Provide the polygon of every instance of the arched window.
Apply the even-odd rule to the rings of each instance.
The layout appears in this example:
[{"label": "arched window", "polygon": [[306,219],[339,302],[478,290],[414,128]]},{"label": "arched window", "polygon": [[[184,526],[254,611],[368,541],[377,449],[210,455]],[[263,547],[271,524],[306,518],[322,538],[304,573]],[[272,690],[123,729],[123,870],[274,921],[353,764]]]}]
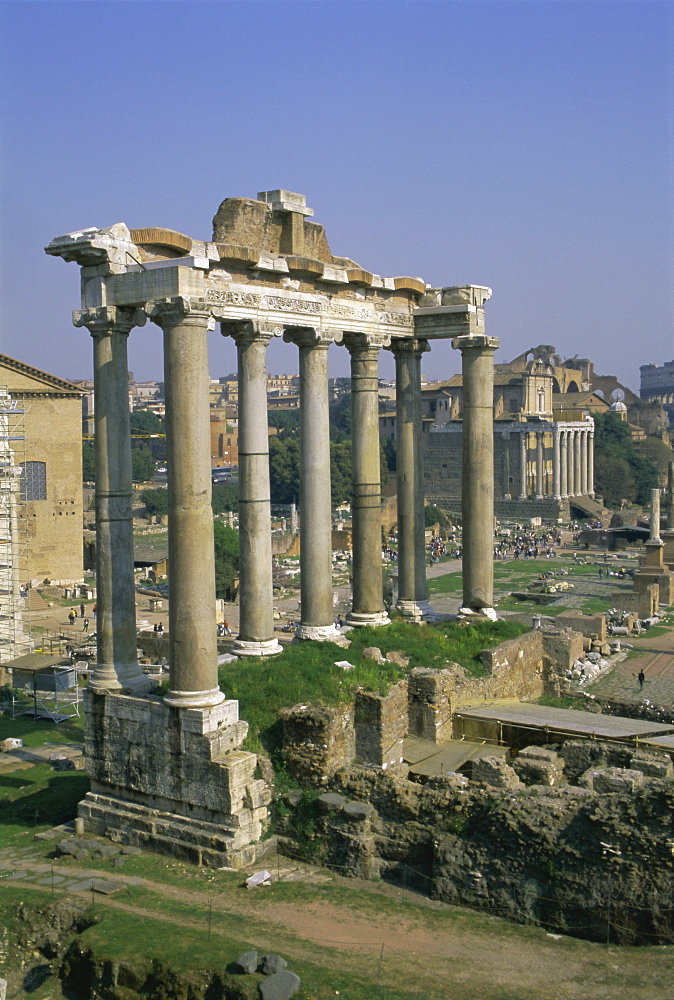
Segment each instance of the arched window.
[{"label": "arched window", "polygon": [[22,467],[21,484],[21,499],[25,501],[47,500],[46,477],[46,463],[37,461],[29,461],[23,463]]}]

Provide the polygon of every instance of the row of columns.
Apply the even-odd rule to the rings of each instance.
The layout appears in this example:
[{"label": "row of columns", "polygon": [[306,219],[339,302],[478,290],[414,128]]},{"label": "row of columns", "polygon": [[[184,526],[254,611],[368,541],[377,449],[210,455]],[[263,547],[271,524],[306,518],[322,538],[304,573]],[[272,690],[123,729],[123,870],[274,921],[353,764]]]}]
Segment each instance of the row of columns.
[{"label": "row of columns", "polygon": [[[580,495],[592,495],[594,491],[594,427],[565,427],[553,426],[552,496],[557,499]],[[525,430],[520,434],[520,498],[526,498],[532,485],[537,498],[547,495],[546,483],[544,437],[550,430],[541,429],[533,432],[536,436],[533,482],[529,483],[529,455],[528,436],[532,432]]]},{"label": "row of columns", "polygon": [[[214,620],[215,595],[208,390],[208,331],[215,328],[208,302],[178,298],[155,305],[150,318],[163,329],[169,509],[169,556],[171,579],[169,614],[170,680],[166,702],[175,707],[210,707],[224,700],[217,681],[217,647]],[[147,682],[137,663],[132,519],[127,342],[129,331],[146,320],[141,311],[122,307],[100,307],[75,313],[75,324],[89,328],[94,340],[98,606],[98,664],[89,685],[95,690],[144,691]],[[256,331],[249,322],[222,322],[222,333],[233,337],[237,347],[239,380],[239,444],[240,630],[235,649],[238,655],[269,655],[282,650],[274,638],[266,382],[266,349],[272,334]],[[337,637],[333,623],[327,350],[331,342],[313,328],[288,328],[284,338],[298,346],[300,355],[301,453],[301,638],[326,639]],[[383,603],[381,551],[381,503],[378,419],[378,358],[382,345],[363,335],[346,333],[343,340],[350,353],[352,385],[353,605],[347,620],[354,625],[382,625],[389,622]],[[420,364],[426,341],[393,339],[398,393],[399,561],[399,608],[406,617],[418,621],[429,610],[425,573],[424,524],[421,459]],[[492,606],[491,532],[494,498],[484,488],[484,470],[493,467],[486,450],[491,445],[491,381],[485,393],[481,385],[493,364],[494,338],[456,338],[463,352],[467,404],[465,441],[481,439],[480,449],[468,448],[463,460],[476,466],[467,478],[475,487],[465,547],[468,573],[463,599],[473,610]],[[471,575],[472,562],[482,568]]]}]

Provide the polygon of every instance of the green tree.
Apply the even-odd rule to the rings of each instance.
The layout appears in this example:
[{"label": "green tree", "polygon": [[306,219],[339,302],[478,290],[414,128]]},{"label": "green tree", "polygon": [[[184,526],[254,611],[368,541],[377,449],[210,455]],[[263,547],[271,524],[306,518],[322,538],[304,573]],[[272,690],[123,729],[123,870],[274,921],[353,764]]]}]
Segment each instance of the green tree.
[{"label": "green tree", "polygon": [[143,490],[140,495],[147,512],[150,516],[168,514],[168,490],[165,488],[152,488]]},{"label": "green tree", "polygon": [[623,457],[595,454],[594,474],[595,488],[598,494],[602,496],[607,507],[612,508],[618,508],[622,499],[632,502],[636,499],[636,487],[629,464]]},{"label": "green tree", "polygon": [[132,466],[132,477],[135,482],[146,482],[152,479],[155,471],[155,463],[149,451],[139,448],[133,448],[131,452]]},{"label": "green tree", "polygon": [[88,441],[84,441],[82,447],[82,456],[83,482],[95,482],[95,451],[93,443]]},{"label": "green tree", "polygon": [[672,448],[658,437],[650,436],[636,444],[636,451],[639,456],[646,459],[653,464],[656,468],[660,485],[666,485],[667,481],[668,469],[669,464],[672,460],[673,456]]},{"label": "green tree", "polygon": [[331,487],[331,501],[333,508],[350,499],[352,490],[351,475],[351,443],[349,439],[338,443],[333,442],[330,447]]},{"label": "green tree", "polygon": [[[649,456],[638,453],[633,443],[628,425],[614,412],[595,414],[595,485],[598,493],[604,497],[607,506],[617,506],[622,498],[644,505],[650,503],[650,490],[658,486],[658,472],[656,466]],[[619,470],[621,479],[619,482],[615,470]]]},{"label": "green tree", "polygon": [[238,488],[236,484],[228,483],[219,483],[213,485],[212,492],[212,507],[214,515],[231,511],[238,511]]},{"label": "green tree", "polygon": [[340,442],[351,439],[352,423],[351,394],[345,393],[337,398],[330,406],[330,437],[333,442]]},{"label": "green tree", "polygon": [[161,420],[154,412],[147,410],[137,410],[130,413],[130,420],[131,434],[160,434],[164,432],[164,425]]},{"label": "green tree", "polygon": [[216,598],[224,598],[227,590],[234,579],[238,576],[239,568],[239,543],[238,532],[216,520],[214,525],[215,577]]},{"label": "green tree", "polygon": [[300,412],[298,407],[293,409],[268,411],[268,425],[277,429],[282,433],[293,434],[299,432],[300,418]]},{"label": "green tree", "polygon": [[270,492],[272,503],[279,504],[287,504],[299,502],[300,458],[299,438],[295,436],[277,435],[269,438]]}]

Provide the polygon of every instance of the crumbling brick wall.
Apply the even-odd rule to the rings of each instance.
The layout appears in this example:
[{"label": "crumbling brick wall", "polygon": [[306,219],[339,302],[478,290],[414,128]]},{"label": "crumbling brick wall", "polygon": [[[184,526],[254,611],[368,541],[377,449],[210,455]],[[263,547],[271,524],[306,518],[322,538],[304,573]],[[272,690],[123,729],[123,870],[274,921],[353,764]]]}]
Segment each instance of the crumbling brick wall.
[{"label": "crumbling brick wall", "polygon": [[333,707],[300,705],[284,709],[280,712],[283,728],[283,744],[286,763],[289,773],[303,784],[316,785],[324,784],[335,770],[353,761],[355,750],[354,712],[353,704]]},{"label": "crumbling brick wall", "polygon": [[385,696],[366,691],[356,691],[354,710],[355,716],[355,759],[358,763],[377,766],[383,769],[399,767],[402,761],[402,742],[408,731],[408,688],[407,681],[403,680],[392,686]]},{"label": "crumbling brick wall", "polygon": [[441,742],[451,737],[454,685],[451,672],[447,670],[435,670],[427,668],[414,668],[408,679],[408,730],[410,736],[416,736],[434,742]]}]

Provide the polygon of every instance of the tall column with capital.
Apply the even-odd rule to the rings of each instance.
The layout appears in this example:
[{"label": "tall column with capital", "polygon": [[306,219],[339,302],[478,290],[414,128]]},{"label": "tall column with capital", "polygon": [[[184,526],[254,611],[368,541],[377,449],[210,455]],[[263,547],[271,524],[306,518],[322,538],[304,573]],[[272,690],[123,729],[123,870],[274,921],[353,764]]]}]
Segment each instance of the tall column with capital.
[{"label": "tall column with capital", "polygon": [[525,427],[520,434],[520,499],[526,499],[527,495],[527,433]]},{"label": "tall column with capital", "polygon": [[398,547],[398,596],[397,607],[406,618],[419,622],[430,610],[426,581],[423,500],[423,471],[421,461],[421,393],[420,362],[422,353],[429,349],[426,341],[401,339],[394,340],[392,348],[396,365],[396,457],[397,479]]},{"label": "tall column with capital", "polygon": [[543,439],[543,432],[539,430],[536,433],[536,470],[535,474],[536,488],[536,498],[542,498],[544,491],[544,462]]},{"label": "tall column with capital", "polygon": [[560,459],[560,432],[557,425],[553,425],[553,485],[552,490],[553,494],[553,498],[558,500],[561,498]]},{"label": "tall column with capital", "polygon": [[574,491],[575,495],[580,495],[582,490],[581,439],[581,433],[580,429],[576,429],[574,433]]},{"label": "tall column with capital", "polygon": [[569,466],[568,431],[564,429],[560,431],[561,458],[560,471],[560,486],[561,496],[563,499],[568,498],[569,492]]},{"label": "tall column with capital", "polygon": [[271,334],[256,331],[250,322],[221,325],[223,333],[231,332],[237,346],[239,390],[239,493],[240,610],[239,633],[233,651],[239,656],[266,656],[281,652],[282,648],[274,636],[268,425],[267,414],[267,371],[266,354]]},{"label": "tall column with capital", "polygon": [[217,640],[215,624],[215,581],[213,519],[211,504],[209,381],[207,333],[212,323],[208,303],[202,300],[177,297],[155,305],[151,317],[163,329],[168,483],[168,534],[170,589],[169,616],[169,691],[165,698],[166,703],[176,708],[213,707],[225,698],[218,686],[217,667]]},{"label": "tall column with capital", "polygon": [[463,611],[469,613],[482,613],[494,618],[493,603],[493,544],[494,522],[493,418],[494,351],[500,346],[497,338],[485,336],[467,336],[454,339],[451,346],[461,350],[463,385],[462,483],[463,557]]},{"label": "tall column with capital", "polygon": [[587,460],[588,454],[588,431],[587,427],[583,427],[581,431],[580,463],[581,467],[581,493],[586,496],[588,492],[588,464]]},{"label": "tall column with capital", "polygon": [[135,591],[133,569],[132,478],[128,378],[127,341],[130,330],[136,325],[144,325],[146,317],[137,309],[102,306],[73,312],[74,325],[89,328],[94,343],[94,404],[96,492],[97,663],[87,686],[97,692],[126,690],[136,693],[147,691],[150,685],[137,663]]},{"label": "tall column with capital", "polygon": [[364,335],[347,333],[344,338],[351,357],[352,437],[353,603],[347,619],[349,624],[357,626],[390,624],[383,602],[381,535],[381,497],[378,413],[378,360],[380,345],[375,345]]},{"label": "tall column with capital", "polygon": [[594,484],[594,427],[589,429],[588,436],[588,451],[587,455],[588,473],[588,493],[592,496],[594,496],[595,489]]},{"label": "tall column with capital", "polygon": [[328,349],[333,340],[322,338],[317,330],[307,328],[287,330],[283,338],[299,346],[300,392],[300,555],[301,617],[296,633],[299,639],[331,640],[340,639],[341,635],[334,623],[332,579],[331,498],[328,382]]}]

